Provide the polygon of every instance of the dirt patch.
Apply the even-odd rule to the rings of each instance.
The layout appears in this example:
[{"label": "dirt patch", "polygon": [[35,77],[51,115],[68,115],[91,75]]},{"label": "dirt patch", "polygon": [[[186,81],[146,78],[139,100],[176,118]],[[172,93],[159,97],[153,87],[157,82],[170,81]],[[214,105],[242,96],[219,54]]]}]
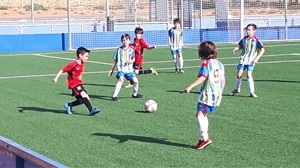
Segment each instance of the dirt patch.
[{"label": "dirt patch", "polygon": [[[104,9],[100,10],[93,7],[78,7],[76,8],[71,8],[71,17],[74,18],[88,19],[105,20],[106,18],[106,12]],[[31,11],[27,11],[23,8],[19,7],[13,7],[6,10],[0,10],[0,14],[1,20],[30,20],[32,16],[31,15]],[[60,19],[67,18],[67,10],[64,8],[52,7],[48,7],[47,10],[38,10],[33,13],[36,20],[40,18],[47,19]],[[253,9],[249,10],[245,10],[245,15],[254,15],[261,16],[270,14],[283,15],[285,14],[285,10],[281,9]],[[147,21],[149,16],[149,8],[139,9],[137,14],[138,20],[143,21]],[[111,14],[115,19],[119,20],[124,18],[125,14],[125,9],[121,9],[117,10],[110,10]],[[204,10],[202,14],[205,18],[205,16],[215,16],[215,12],[214,8],[209,10]],[[235,16],[239,16],[241,11],[237,10],[230,10],[230,15]],[[290,14],[300,14],[300,10],[288,10],[287,13]],[[194,17],[196,18],[200,18],[200,13],[195,12]],[[174,11],[174,15],[176,16],[177,11]]]}]

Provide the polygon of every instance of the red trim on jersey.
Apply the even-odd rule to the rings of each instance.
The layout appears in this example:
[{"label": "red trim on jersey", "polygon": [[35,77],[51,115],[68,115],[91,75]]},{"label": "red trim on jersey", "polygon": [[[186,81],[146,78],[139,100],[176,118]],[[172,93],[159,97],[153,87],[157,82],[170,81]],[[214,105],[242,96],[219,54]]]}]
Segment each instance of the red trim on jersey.
[{"label": "red trim on jersey", "polygon": [[208,77],[204,74],[198,74],[197,76],[198,78],[203,77],[207,78]]}]

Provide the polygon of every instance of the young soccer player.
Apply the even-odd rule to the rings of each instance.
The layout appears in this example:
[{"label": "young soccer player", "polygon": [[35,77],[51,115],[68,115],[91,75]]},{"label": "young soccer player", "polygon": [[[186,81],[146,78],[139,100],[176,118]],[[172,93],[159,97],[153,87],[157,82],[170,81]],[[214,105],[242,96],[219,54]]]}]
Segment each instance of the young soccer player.
[{"label": "young soccer player", "polygon": [[72,108],[79,105],[84,104],[87,108],[89,112],[89,115],[92,116],[100,112],[100,109],[93,108],[91,104],[89,96],[87,92],[83,86],[83,82],[81,78],[85,67],[85,63],[88,59],[90,52],[91,51],[83,47],[79,47],[76,52],[77,58],[77,59],[71,62],[67,65],[62,68],[57,74],[53,80],[54,83],[56,83],[61,74],[66,72],[68,74],[67,77],[67,81],[69,89],[71,89],[74,96],[75,96],[76,100],[72,102],[64,104],[64,108],[65,108],[67,114],[72,114]]},{"label": "young soccer player", "polygon": [[128,34],[123,34],[121,37],[121,41],[123,45],[119,47],[113,56],[114,62],[113,67],[112,65],[112,70],[109,71],[108,76],[112,76],[113,73],[116,66],[117,66],[117,71],[116,77],[118,80],[117,84],[116,84],[114,93],[111,99],[114,101],[118,101],[118,95],[120,91],[125,78],[128,80],[132,81],[133,85],[133,92],[132,97],[135,98],[143,98],[143,95],[138,94],[138,80],[135,73],[134,72],[133,68],[133,64],[135,61],[135,52],[133,48],[129,45],[130,43],[130,35]]},{"label": "young soccer player", "polygon": [[173,23],[174,25],[168,32],[168,42],[170,47],[171,53],[173,57],[173,61],[175,68],[175,73],[181,72],[179,73],[184,73],[183,66],[183,58],[182,54],[183,40],[182,30],[180,25],[181,23],[180,19],[176,18]]},{"label": "young soccer player", "polygon": [[198,99],[197,110],[196,114],[197,122],[198,129],[200,134],[200,138],[196,146],[197,149],[203,149],[207,146],[213,142],[208,135],[208,124],[209,126],[208,117],[208,113],[213,113],[217,107],[221,103],[222,94],[225,84],[225,72],[224,67],[222,63],[216,59],[217,55],[216,47],[214,43],[210,41],[203,41],[198,47],[198,54],[202,61],[203,60],[202,64],[198,73],[198,79],[189,85],[185,90],[186,93],[189,93],[191,89],[201,84],[202,85]]},{"label": "young soccer player", "polygon": [[240,87],[241,87],[243,71],[247,71],[247,75],[250,93],[251,97],[255,98],[258,96],[255,94],[254,85],[254,81],[252,75],[252,73],[254,69],[255,63],[257,63],[260,58],[264,53],[265,51],[264,47],[262,43],[255,35],[255,34],[257,27],[255,24],[248,24],[246,27],[247,35],[239,41],[238,46],[233,49],[233,53],[234,55],[236,50],[242,50],[239,60],[239,64],[237,66],[237,77],[236,77],[234,90],[229,94],[232,96],[236,95],[235,94],[240,92]]},{"label": "young soccer player", "polygon": [[[136,75],[145,74],[149,74],[151,73],[157,76],[158,76],[158,74],[154,68],[150,68],[149,70],[143,70],[142,66],[144,61],[143,54],[144,49],[152,50],[153,49],[157,47],[155,46],[149,46],[145,40],[143,38],[144,31],[142,28],[138,27],[136,27],[134,32],[136,37],[135,36],[134,43],[131,45],[134,47],[135,51],[135,62],[133,63],[134,71]],[[133,85],[132,81],[131,83],[124,87],[127,88],[131,88]]]}]

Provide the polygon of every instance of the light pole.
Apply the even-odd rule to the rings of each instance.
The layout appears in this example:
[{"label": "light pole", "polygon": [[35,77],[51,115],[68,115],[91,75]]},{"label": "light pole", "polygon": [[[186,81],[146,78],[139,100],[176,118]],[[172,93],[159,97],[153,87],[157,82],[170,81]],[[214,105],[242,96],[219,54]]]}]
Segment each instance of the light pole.
[{"label": "light pole", "polygon": [[34,21],[34,0],[31,0],[31,20]]}]

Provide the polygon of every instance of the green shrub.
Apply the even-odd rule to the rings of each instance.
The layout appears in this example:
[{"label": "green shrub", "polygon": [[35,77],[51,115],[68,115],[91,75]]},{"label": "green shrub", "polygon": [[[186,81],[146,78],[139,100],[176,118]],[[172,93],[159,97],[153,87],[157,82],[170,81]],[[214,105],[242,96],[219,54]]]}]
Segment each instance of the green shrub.
[{"label": "green shrub", "polygon": [[105,9],[103,5],[98,5],[100,6],[95,6],[94,9],[99,10],[104,10]]},{"label": "green shrub", "polygon": [[0,10],[7,10],[9,8],[6,6],[0,6]]},{"label": "green shrub", "polygon": [[[49,9],[43,6],[44,5],[37,4],[33,4],[34,8],[34,11],[39,10],[47,11]],[[31,11],[32,6],[31,5],[27,5],[23,7],[26,11]]]}]

